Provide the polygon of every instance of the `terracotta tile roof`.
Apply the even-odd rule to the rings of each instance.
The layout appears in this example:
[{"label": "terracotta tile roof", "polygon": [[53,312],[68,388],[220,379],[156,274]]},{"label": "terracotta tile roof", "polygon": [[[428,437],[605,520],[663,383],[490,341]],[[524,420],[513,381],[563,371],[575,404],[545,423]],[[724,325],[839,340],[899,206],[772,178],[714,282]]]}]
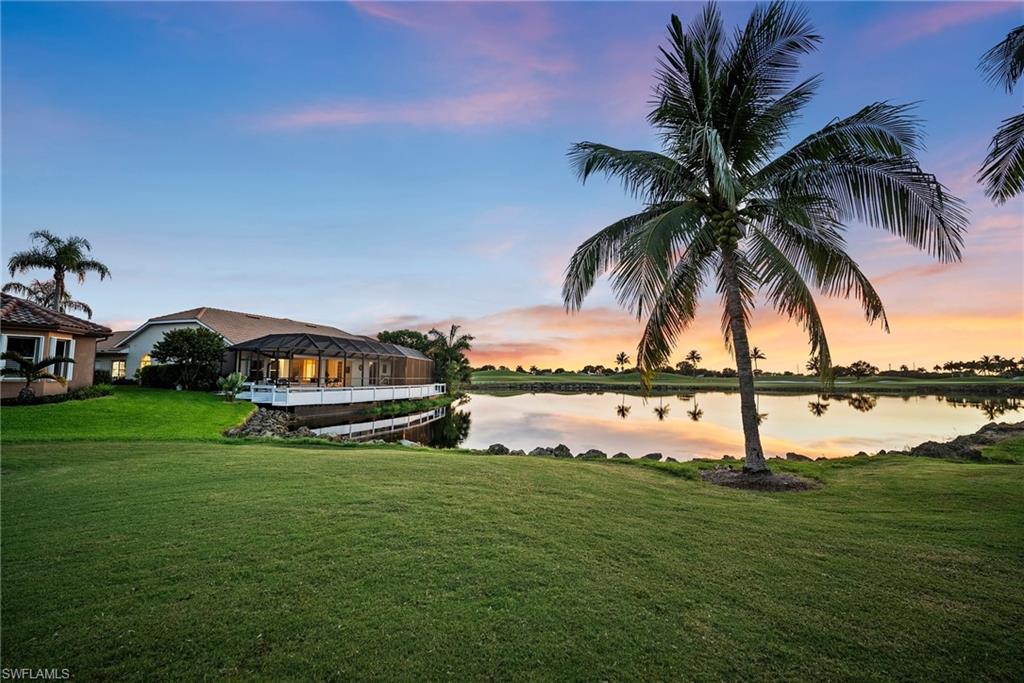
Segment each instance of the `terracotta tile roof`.
[{"label": "terracotta tile roof", "polygon": [[207,307],[200,307],[166,315],[150,318],[146,324],[179,320],[197,320],[222,335],[231,345],[270,334],[291,333],[298,333],[302,332],[355,339],[361,337],[346,332],[334,327],[287,319]]},{"label": "terracotta tile roof", "polygon": [[92,322],[50,309],[35,303],[5,293],[0,296],[0,320],[5,325],[58,331],[81,336],[103,337],[112,334],[110,329]]},{"label": "terracotta tile roof", "polygon": [[116,348],[124,338],[131,334],[134,330],[113,331],[108,338],[98,342],[96,350],[97,353],[125,353],[126,350]]}]

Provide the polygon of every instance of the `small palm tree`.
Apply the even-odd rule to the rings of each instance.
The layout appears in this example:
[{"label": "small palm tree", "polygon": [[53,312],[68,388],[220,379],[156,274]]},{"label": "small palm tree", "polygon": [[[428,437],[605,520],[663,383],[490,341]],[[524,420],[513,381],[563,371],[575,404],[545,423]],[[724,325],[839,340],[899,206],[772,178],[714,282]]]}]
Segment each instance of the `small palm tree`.
[{"label": "small palm tree", "polygon": [[699,405],[695,399],[693,409],[687,412],[688,417],[695,422],[699,422],[702,418],[704,414],[703,410],[699,406]]},{"label": "small palm tree", "polygon": [[[997,204],[1002,204],[1024,190],[1024,112],[1004,119],[990,142],[988,155],[984,161],[979,174],[980,181],[985,187],[986,194]],[[988,81],[1002,86],[1008,94],[1012,93],[1024,70],[1024,26],[1018,26],[1010,31],[1005,39],[989,50],[982,56],[979,66]]]},{"label": "small palm tree", "polygon": [[756,346],[751,349],[750,357],[753,362],[754,370],[757,371],[757,361],[766,359],[765,354]]},{"label": "small palm tree", "polygon": [[[24,379],[25,385],[19,392],[18,397],[19,401],[27,401],[35,397],[35,393],[31,386],[35,382],[48,379],[56,381],[62,385],[66,385],[66,378],[48,370],[64,364],[74,363],[74,359],[66,357],[46,357],[37,362],[32,358],[28,358],[17,352],[7,351],[0,355],[0,360],[4,361],[4,365],[0,372],[4,376],[19,377]],[[15,363],[14,367],[7,366],[7,362]]]},{"label": "small palm tree", "polygon": [[226,376],[219,378],[217,382],[218,386],[224,394],[225,401],[231,403],[235,401],[236,396],[243,388],[245,381],[245,376],[240,372],[233,372]]},{"label": "small palm tree", "polygon": [[428,336],[430,343],[429,354],[435,364],[435,371],[447,384],[447,391],[453,394],[457,392],[460,384],[471,376],[471,369],[465,353],[471,350],[474,336],[466,334],[459,335],[460,325],[452,324],[447,335],[435,328],[429,331]]},{"label": "small palm tree", "polygon": [[93,312],[91,308],[83,302],[74,300],[70,294],[65,291],[62,304],[58,304],[56,300],[56,284],[54,280],[41,281],[37,279],[32,281],[28,286],[18,282],[9,282],[3,285],[2,289],[3,293],[11,293],[43,306],[63,312],[74,311],[81,312],[91,319]]},{"label": "small palm tree", "polygon": [[816,417],[822,417],[827,411],[830,406],[831,405],[820,397],[817,401],[812,401],[808,403],[809,412]]},{"label": "small palm tree", "polygon": [[812,355],[819,356],[823,380],[830,379],[830,353],[813,292],[860,300],[868,322],[879,321],[888,330],[884,309],[876,291],[846,250],[845,225],[854,221],[885,229],[944,262],[959,260],[968,219],[963,204],[918,164],[921,128],[909,107],[880,102],[832,122],[779,154],[791,126],[821,83],[817,75],[795,84],[800,58],[820,43],[801,6],[777,1],[754,9],[745,26],[729,36],[715,4],[708,4],[688,28],[672,15],[667,46],[663,50],[649,122],[660,132],[662,152],[624,150],[592,142],[579,142],[568,153],[581,181],[599,173],[621,179],[627,191],[643,202],[643,209],[597,232],[575,251],[566,270],[562,296],[568,310],[578,310],[600,276],[608,272],[619,303],[645,323],[636,358],[643,377],[662,364],[694,317],[701,292],[713,283],[724,304],[723,334],[736,359],[745,445],[745,471],[768,471],[758,430],[748,334],[751,309],[759,289],[776,310],[801,324],[808,334]]},{"label": "small palm tree", "polygon": [[626,419],[630,413],[632,407],[622,403],[616,406],[616,415],[622,419]]},{"label": "small palm tree", "polygon": [[696,377],[697,364],[702,360],[702,355],[695,349],[688,351],[685,360],[691,364],[693,368],[693,373]]},{"label": "small palm tree", "polygon": [[630,359],[629,355],[625,352],[620,352],[616,355],[615,362],[616,366],[618,367],[618,371],[621,372],[624,368],[624,367],[630,363]]},{"label": "small palm tree", "polygon": [[52,301],[56,304],[55,309],[61,312],[65,311],[67,291],[65,281],[68,274],[76,276],[80,284],[84,283],[88,273],[97,273],[101,280],[111,276],[108,266],[86,255],[91,249],[90,243],[84,238],[76,236],[61,238],[45,230],[30,232],[30,237],[37,244],[27,251],[17,252],[10,257],[8,264],[8,271],[11,276],[33,269],[52,271],[53,289]]}]

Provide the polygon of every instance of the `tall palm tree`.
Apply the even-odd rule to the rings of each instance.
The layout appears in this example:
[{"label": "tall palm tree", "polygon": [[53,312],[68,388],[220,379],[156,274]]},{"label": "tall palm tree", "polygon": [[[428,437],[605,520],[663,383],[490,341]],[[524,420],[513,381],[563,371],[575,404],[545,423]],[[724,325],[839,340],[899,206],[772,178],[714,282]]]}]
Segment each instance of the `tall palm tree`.
[{"label": "tall palm tree", "polygon": [[753,362],[753,366],[755,371],[757,370],[757,361],[766,359],[765,354],[756,346],[751,349],[750,353],[750,357]]},{"label": "tall palm tree", "polygon": [[779,2],[755,8],[744,28],[727,37],[717,6],[709,3],[687,29],[672,15],[655,88],[655,101],[648,119],[661,135],[663,152],[627,151],[591,142],[576,143],[568,154],[582,182],[598,172],[622,180],[626,190],[644,202],[643,210],[609,225],[584,242],[569,259],[562,296],[568,310],[578,310],[597,279],[608,272],[619,303],[645,323],[636,358],[647,383],[652,369],[661,365],[694,317],[700,292],[713,282],[724,304],[723,333],[735,356],[740,387],[746,471],[767,471],[758,428],[747,327],[758,290],[780,312],[802,324],[809,336],[812,355],[820,357],[823,379],[830,379],[830,352],[812,291],[860,300],[869,323],[878,320],[888,330],[884,309],[878,294],[845,249],[845,223],[854,220],[889,231],[945,262],[959,260],[967,221],[964,205],[919,166],[915,154],[920,147],[920,126],[908,107],[877,102],[846,118],[838,119],[778,154],[789,127],[821,83],[817,75],[790,87],[799,69],[799,58],[819,44],[802,7]]},{"label": "tall palm tree", "polygon": [[83,313],[91,319],[93,313],[91,308],[83,302],[74,300],[69,292],[64,292],[62,305],[56,302],[56,284],[54,280],[41,281],[36,279],[28,285],[13,281],[4,284],[2,288],[3,292],[17,295],[43,306],[63,312],[76,311]]},{"label": "tall palm tree", "polygon": [[693,371],[694,376],[696,376],[697,365],[702,359],[702,355],[695,349],[691,349],[688,353],[684,359],[692,365]]},{"label": "tall palm tree", "polygon": [[[34,398],[35,392],[30,386],[35,382],[47,379],[54,380],[63,385],[66,385],[66,378],[50,370],[64,364],[75,363],[73,358],[56,356],[43,358],[38,362],[17,352],[7,351],[0,354],[0,358],[3,362],[3,366],[0,370],[0,375],[7,377],[19,377],[25,380],[25,386],[19,391],[18,400],[25,401]],[[14,366],[8,366],[6,362],[13,362]]]},{"label": "tall palm tree", "polygon": [[616,356],[615,363],[621,373],[624,367],[630,363],[630,359],[629,355],[625,352],[619,352]]},{"label": "tall palm tree", "polygon": [[[997,204],[1001,204],[1024,190],[1024,112],[1003,120],[989,144],[989,151],[979,173],[980,182],[984,185],[986,194]],[[1024,70],[1024,26],[1018,26],[1010,31],[1005,39],[986,52],[982,57],[979,66],[988,81],[1002,86],[1008,94],[1012,93]]]},{"label": "tall palm tree", "polygon": [[108,266],[88,256],[91,249],[90,243],[84,238],[76,236],[61,238],[45,230],[30,232],[30,237],[36,244],[28,250],[14,253],[9,259],[8,270],[11,276],[34,269],[40,269],[51,271],[54,284],[54,292],[52,298],[56,305],[54,309],[64,313],[66,305],[66,278],[69,274],[77,277],[79,284],[84,283],[87,275],[92,272],[98,274],[101,280],[111,276]]}]

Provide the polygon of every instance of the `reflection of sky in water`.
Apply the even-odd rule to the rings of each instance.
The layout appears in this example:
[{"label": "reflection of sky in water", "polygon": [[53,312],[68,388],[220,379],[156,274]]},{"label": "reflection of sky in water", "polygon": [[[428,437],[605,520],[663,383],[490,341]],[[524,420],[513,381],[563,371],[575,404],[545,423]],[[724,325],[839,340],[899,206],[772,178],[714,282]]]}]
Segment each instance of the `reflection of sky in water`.
[{"label": "reflection of sky in water", "polygon": [[[670,409],[662,422],[655,414],[660,398],[650,397],[645,404],[641,397],[606,394],[546,394],[507,396],[475,394],[464,408],[472,413],[472,427],[463,448],[485,448],[492,443],[502,443],[511,448],[529,450],[538,445],[549,446],[564,442],[575,454],[593,447],[611,454],[622,450],[635,457],[655,451],[680,459],[743,454],[738,393],[699,393],[694,396],[665,396],[662,401]],[[903,449],[929,439],[943,440],[974,431],[991,420],[978,407],[952,405],[934,397],[877,396],[874,409],[862,413],[840,398],[825,399],[828,409],[820,418],[810,414],[808,403],[819,399],[812,395],[759,395],[759,412],[768,414],[761,427],[762,443],[769,457],[795,451],[811,456],[838,457],[864,451]],[[616,407],[623,403],[632,408],[625,420],[616,415]],[[693,422],[687,413],[697,407],[704,412],[700,422]],[[1018,419],[1012,409],[996,421]]]}]

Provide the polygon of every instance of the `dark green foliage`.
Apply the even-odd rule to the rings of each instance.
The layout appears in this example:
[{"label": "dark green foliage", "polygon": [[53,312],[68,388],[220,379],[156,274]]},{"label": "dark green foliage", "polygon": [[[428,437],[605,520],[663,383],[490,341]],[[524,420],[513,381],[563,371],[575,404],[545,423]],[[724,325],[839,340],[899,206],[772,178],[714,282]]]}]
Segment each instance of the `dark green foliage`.
[{"label": "dark green foliage", "polygon": [[41,396],[36,396],[26,399],[4,400],[3,406],[29,406],[62,403],[68,401],[83,400],[103,397],[113,395],[113,387],[108,384],[95,384],[90,386],[77,388],[63,393]]},{"label": "dark green foliage", "polygon": [[[1004,120],[991,141],[988,155],[984,161],[980,173],[980,181],[985,187],[986,194],[999,205],[1024,191],[1024,114],[1017,114]],[[1024,26],[1018,26],[1009,32],[1006,38],[982,56],[980,67],[988,80],[1003,87],[1007,93],[1012,93],[1024,70]]]},{"label": "dark green foliage", "polygon": [[112,380],[111,372],[107,370],[102,370],[98,369],[94,370],[93,383],[96,384],[110,384]]},{"label": "dark green foliage", "polygon": [[150,384],[142,377],[142,383],[147,386],[164,386],[163,381],[171,380],[171,386],[180,385],[186,389],[208,389],[215,385],[218,373],[223,362],[226,346],[224,339],[221,335],[206,328],[180,328],[165,332],[161,340],[154,345],[151,354],[153,360],[174,369],[162,371],[169,374],[160,375],[161,384]]},{"label": "dark green foliage", "polygon": [[428,355],[432,344],[427,335],[416,330],[406,329],[378,332],[377,337],[378,341],[394,344],[417,350]]}]

